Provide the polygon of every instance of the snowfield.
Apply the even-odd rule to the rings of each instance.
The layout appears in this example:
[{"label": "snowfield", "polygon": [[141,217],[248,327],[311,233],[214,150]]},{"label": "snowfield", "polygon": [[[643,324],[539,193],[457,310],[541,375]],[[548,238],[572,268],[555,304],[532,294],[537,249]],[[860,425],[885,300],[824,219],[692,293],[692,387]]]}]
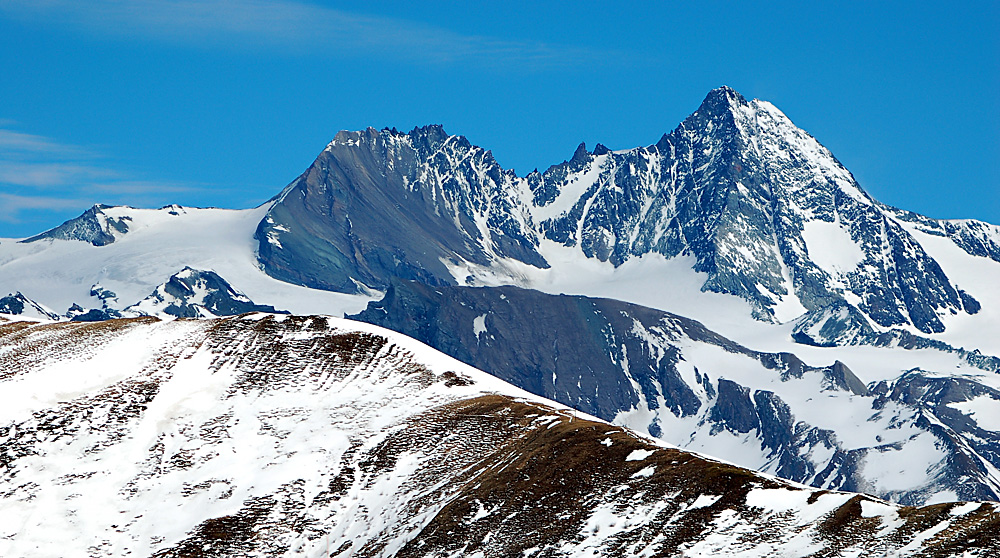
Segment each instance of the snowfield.
[{"label": "snowfield", "polygon": [[46,239],[24,244],[14,239],[0,239],[0,291],[19,292],[63,315],[73,303],[89,308],[102,306],[91,294],[93,285],[100,285],[118,295],[112,308],[123,309],[147,297],[159,285],[186,267],[214,271],[254,301],[300,314],[316,313],[338,315],[363,309],[371,297],[313,290],[273,279],[261,271],[256,260],[256,242],[252,235],[271,204],[266,204],[257,208],[245,210],[206,209],[171,206],[159,209],[139,209],[127,207],[104,208],[103,212],[113,218],[127,218],[128,233],[116,232],[114,242],[101,247],[74,240]]}]

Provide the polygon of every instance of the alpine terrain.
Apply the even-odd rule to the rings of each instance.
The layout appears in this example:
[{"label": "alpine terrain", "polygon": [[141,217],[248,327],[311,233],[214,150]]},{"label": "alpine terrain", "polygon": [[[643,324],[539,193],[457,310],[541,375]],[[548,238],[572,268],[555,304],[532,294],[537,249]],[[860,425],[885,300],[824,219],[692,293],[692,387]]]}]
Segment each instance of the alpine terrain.
[{"label": "alpine terrain", "polygon": [[[398,426],[416,434],[378,455],[396,455],[383,471],[392,487],[409,480],[397,463],[434,461],[423,492],[399,521],[357,519],[372,537],[369,555],[492,555],[499,514],[480,532],[471,518],[515,503],[513,492],[490,501],[478,490],[533,475],[520,450],[546,458],[545,471],[587,470],[604,483],[553,496],[567,522],[537,518],[522,523],[549,534],[516,551],[585,553],[592,543],[610,555],[677,549],[690,554],[737,550],[730,527],[773,524],[773,517],[742,500],[662,545],[651,542],[700,508],[691,487],[701,473],[632,494],[619,481],[644,469],[617,469],[619,443],[654,444],[656,456],[701,461],[691,470],[715,470],[708,456],[724,460],[761,487],[788,487],[789,527],[761,555],[918,553],[937,536],[908,526],[908,513],[935,513],[937,533],[956,533],[953,501],[1000,501],[1000,226],[971,220],[939,220],[888,206],[872,198],[833,154],[771,104],[723,87],[711,91],[694,113],[651,145],[622,150],[581,144],[568,160],[522,176],[500,166],[491,152],[437,126],[339,132],[306,170],[271,199],[254,209],[92,207],[77,218],[28,239],[0,239],[0,312],[17,317],[18,340],[1,358],[49,363],[61,352],[48,342],[78,332],[173,332],[202,348],[163,351],[182,364],[190,351],[202,351],[215,389],[183,396],[199,409],[237,404],[249,395],[217,370],[268,370],[230,364],[264,349],[257,326],[286,341],[355,328],[402,344],[406,335],[464,363],[444,366],[473,380],[468,386],[432,382],[411,393],[452,395],[390,395],[401,401],[342,403],[379,424],[344,436],[376,440]],[[266,493],[271,509],[313,510],[311,486],[347,466],[361,483],[365,452],[318,456],[317,428],[331,436],[344,427],[317,417],[317,423],[270,448],[296,463],[300,487],[239,492],[218,515],[256,536],[282,521],[240,507]],[[192,523],[143,539],[124,519],[117,524],[136,553],[189,553],[181,538],[211,533]],[[382,391],[358,387],[321,379],[307,400],[278,393],[309,391],[289,379],[262,380],[252,388],[288,398],[287,408],[310,409],[342,390]],[[472,459],[481,450],[443,451],[445,431],[456,448],[490,448],[507,467],[489,482],[461,476],[486,465],[442,465],[449,459]],[[52,384],[17,373],[17,400],[69,405],[85,392],[52,393]],[[190,500],[163,468],[129,472],[170,507]],[[297,378],[355,358],[347,353],[308,353],[274,366]],[[51,502],[64,516],[77,493],[52,478],[17,496],[16,502]],[[599,514],[636,513],[631,520],[577,529],[572,509],[615,500]],[[575,443],[578,422],[619,442],[558,457],[559,444]],[[842,539],[877,533],[883,547],[835,547],[820,535],[834,516]],[[329,503],[294,528],[314,535],[344,524]],[[133,464],[150,449],[125,420],[117,431],[134,445]],[[189,466],[208,464],[235,442],[224,435]],[[80,363],[102,344],[88,336],[63,362]],[[839,491],[864,493],[854,508],[809,507],[843,497]],[[261,418],[240,422],[261,436],[276,436],[281,428]],[[399,492],[372,481],[351,504]],[[112,367],[116,374],[159,374],[175,365]],[[162,429],[163,425],[138,408],[127,420]],[[647,526],[639,538],[619,537],[635,520]],[[569,421],[543,436],[542,417]],[[387,500],[365,501],[365,514],[388,509]],[[531,431],[540,445],[510,450]],[[33,411],[8,419],[7,429],[35,416]],[[276,411],[272,421],[293,423],[297,415]],[[69,446],[90,438],[73,434],[57,438]],[[272,412],[251,405],[231,417]],[[184,436],[205,436],[198,418]],[[460,493],[468,508],[446,507]],[[205,494],[229,490],[212,481]],[[926,552],[961,553],[959,545]],[[122,543],[93,540],[98,550]],[[100,405],[122,405],[117,394]]]},{"label": "alpine terrain", "polygon": [[996,548],[1000,514],[996,503],[953,503],[917,508],[893,505],[861,495],[812,489],[690,453],[543,400],[394,332],[334,318],[249,313],[235,319],[162,321],[149,317],[89,323],[0,322],[1,385],[8,403],[0,411],[0,553],[4,556],[622,556],[989,555]]}]

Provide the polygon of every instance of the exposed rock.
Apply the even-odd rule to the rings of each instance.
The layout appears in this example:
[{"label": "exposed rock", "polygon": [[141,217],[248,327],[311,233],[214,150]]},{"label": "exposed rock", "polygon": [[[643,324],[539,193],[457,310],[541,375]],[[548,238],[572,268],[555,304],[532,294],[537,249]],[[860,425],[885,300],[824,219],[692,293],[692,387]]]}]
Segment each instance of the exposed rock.
[{"label": "exposed rock", "polygon": [[182,318],[228,316],[251,312],[288,313],[283,311],[276,310],[273,306],[256,304],[241,292],[235,289],[225,280],[213,271],[197,270],[187,267],[181,271],[173,275],[163,284],[157,287],[152,294],[141,301],[126,308],[124,312],[142,315],[166,315]]},{"label": "exposed rock", "polygon": [[750,390],[732,381],[720,378],[718,382],[717,398],[709,416],[719,428],[725,427],[737,433],[746,433],[760,428],[760,421],[753,404],[750,399]]},{"label": "exposed rock", "polygon": [[95,205],[78,217],[69,220],[55,228],[22,241],[26,243],[47,239],[77,240],[90,243],[95,246],[103,246],[115,242],[115,234],[124,234],[128,232],[128,217],[112,218],[106,215],[103,210],[109,207],[104,205]]},{"label": "exposed rock", "polygon": [[304,174],[286,188],[257,229],[259,259],[265,272],[277,278],[306,286],[344,292],[365,292],[384,289],[393,278],[418,280],[428,284],[456,284],[448,264],[488,266],[503,257],[542,267],[548,266],[536,249],[537,241],[512,184],[517,178],[497,164],[490,152],[471,145],[463,136],[448,136],[440,126],[428,126],[403,134],[389,129],[339,133]]},{"label": "exposed rock", "polygon": [[867,387],[846,365],[837,360],[832,367],[824,369],[824,375],[828,382],[830,387],[850,392],[859,395],[866,396],[870,394]]}]

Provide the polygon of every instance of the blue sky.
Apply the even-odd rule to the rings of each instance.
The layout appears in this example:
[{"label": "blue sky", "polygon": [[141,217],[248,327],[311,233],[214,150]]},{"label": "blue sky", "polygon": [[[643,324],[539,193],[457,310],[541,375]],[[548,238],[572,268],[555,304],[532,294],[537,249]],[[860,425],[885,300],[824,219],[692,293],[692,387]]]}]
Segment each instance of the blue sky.
[{"label": "blue sky", "polygon": [[871,194],[887,203],[940,218],[977,218],[1000,224],[1000,12],[997,2],[842,3],[835,7],[789,2],[593,2],[537,4],[512,1],[486,7],[470,2],[313,2],[302,0],[2,0],[0,8],[0,237],[27,236],[51,227],[97,203],[158,207],[169,203],[240,208],[263,203],[304,170],[338,130],[438,124],[492,150],[499,163],[522,174],[569,158],[579,141],[619,149],[651,144],[696,109],[708,90],[726,83],[749,97],[767,99],[833,151]]}]

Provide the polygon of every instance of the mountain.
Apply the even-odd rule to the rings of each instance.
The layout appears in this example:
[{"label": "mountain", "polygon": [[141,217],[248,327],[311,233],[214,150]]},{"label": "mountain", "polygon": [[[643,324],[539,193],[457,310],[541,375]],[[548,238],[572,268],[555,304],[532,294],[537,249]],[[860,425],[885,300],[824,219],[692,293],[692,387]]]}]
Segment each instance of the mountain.
[{"label": "mountain", "polygon": [[974,221],[948,222],[907,214],[881,204],[869,196],[832,154],[767,101],[749,101],[727,86],[711,91],[697,111],[652,146],[613,152],[600,145],[589,153],[582,144],[570,160],[521,178],[499,167],[489,152],[434,126],[403,133],[389,130],[340,133],[308,170],[278,197],[257,231],[261,265],[274,277],[318,288],[358,293],[384,288],[393,277],[437,285],[510,283],[531,287],[530,270],[557,266],[544,241],[571,248],[582,256],[618,266],[650,254],[693,258],[693,271],[708,274],[701,288],[746,299],[759,319],[785,322],[804,313],[823,314],[834,304],[852,309],[828,327],[823,343],[848,334],[899,327],[926,334],[943,332],[951,316],[977,314],[983,296],[995,298],[996,292],[973,292],[964,277],[952,278],[912,230],[944,237],[968,255],[1000,261],[1000,227]]},{"label": "mountain", "polygon": [[[612,297],[686,315],[719,328],[710,312],[698,313],[697,305],[682,308],[666,289],[621,290],[607,279],[641,279],[653,284],[695,283],[700,292],[726,294],[749,305],[747,312],[766,323],[803,323],[791,336],[796,342],[825,346],[869,344],[886,332],[897,338],[906,333],[998,354],[1000,342],[978,333],[1000,325],[1000,297],[995,286],[1000,272],[1000,227],[976,221],[937,220],[886,206],[871,198],[828,150],[767,101],[748,100],[727,86],[711,91],[695,112],[653,145],[614,152],[599,144],[591,153],[582,144],[568,161],[522,177],[502,168],[488,151],[433,125],[403,133],[392,129],[340,132],[302,175],[266,204],[241,213],[170,206],[155,211],[95,206],[74,220],[1,251],[0,282],[13,282],[25,268],[38,270],[42,254],[62,252],[38,245],[72,239],[88,243],[121,261],[140,246],[170,248],[154,260],[173,260],[137,277],[89,265],[87,286],[104,281],[131,305],[184,266],[215,270],[232,282],[250,280],[264,288],[236,286],[255,300],[290,308],[288,283],[348,295],[317,310],[338,314],[378,297],[395,279],[414,280],[431,285],[514,285],[550,292]],[[86,306],[84,296],[67,297],[66,283],[77,280],[74,273],[31,295],[54,307]],[[262,281],[251,266],[279,281]],[[203,238],[180,230],[191,225]]]},{"label": "mountain", "polygon": [[199,270],[186,267],[156,288],[148,297],[126,308],[124,312],[142,315],[164,315],[187,318],[230,316],[251,312],[288,313],[277,311],[271,305],[257,305],[244,294],[235,289],[224,279],[213,271]]},{"label": "mountain", "polygon": [[[570,162],[529,179],[538,209],[556,206],[564,195],[570,195],[571,209],[547,211],[540,227],[548,238],[567,244],[577,244],[587,256],[620,264],[632,257],[654,252],[669,257],[687,253],[696,257],[695,270],[709,274],[704,289],[740,296],[750,301],[761,316],[771,318],[787,315],[782,306],[819,312],[834,303],[854,305],[878,326],[911,325],[925,334],[944,330],[939,314],[978,311],[974,297],[953,285],[937,263],[893,217],[893,213],[872,199],[828,150],[798,128],[769,102],[747,100],[725,86],[710,93],[698,110],[653,146],[620,152],[578,154],[577,175]],[[569,185],[574,178],[583,184]]]},{"label": "mountain", "polygon": [[951,503],[919,508],[894,506],[865,496],[806,488],[667,446],[636,433],[559,408],[395,333],[329,317],[250,314],[233,319],[160,321],[150,317],[94,323],[42,324],[0,321],[3,391],[10,401],[0,409],[0,554],[13,557],[46,555],[235,556],[570,556],[919,555],[924,556],[985,555],[997,547],[998,510],[995,503]]},{"label": "mountain", "polygon": [[47,239],[75,240],[89,243],[95,246],[103,246],[113,243],[117,237],[128,232],[130,216],[110,217],[104,210],[113,208],[110,206],[97,204],[78,217],[69,220],[55,228],[24,240],[25,244]]},{"label": "mountain", "polygon": [[254,231],[268,210],[266,205],[257,208],[241,210],[171,206],[156,209],[96,206],[78,219],[87,222],[91,213],[106,221],[127,224],[126,232],[114,230],[114,242],[97,245],[85,238],[65,238],[56,234],[60,228],[23,241],[0,239],[0,289],[9,286],[53,309],[54,313],[73,316],[93,310],[113,316],[144,300],[184,269],[210,270],[224,280],[235,291],[258,303],[301,314],[322,313],[338,315],[361,310],[372,297],[314,290],[276,280],[261,272],[255,250]]},{"label": "mountain", "polygon": [[383,288],[390,278],[416,279],[429,284],[450,284],[454,282],[447,263],[463,261],[485,266],[506,258],[541,267],[548,267],[536,249],[537,241],[516,188],[517,176],[500,168],[489,152],[471,145],[464,137],[446,135],[441,126],[429,126],[404,134],[388,130],[339,133],[305,173],[282,192],[256,230],[259,258],[264,270],[275,278],[319,289],[365,293]]},{"label": "mountain", "polygon": [[240,211],[169,206],[159,209],[95,206],[74,220],[29,239],[0,239],[0,292],[18,292],[74,320],[111,318],[148,305],[151,313],[211,314],[192,285],[167,293],[174,276],[186,269],[215,273],[229,312],[277,307],[299,315],[346,314],[412,335],[462,360],[534,392],[685,447],[818,486],[859,490],[909,504],[995,497],[1000,462],[996,373],[1000,363],[1000,227],[976,221],[935,220],[874,201],[832,154],[767,101],[748,100],[726,87],[710,91],[698,110],[651,146],[620,150],[580,145],[569,160],[523,177],[501,167],[489,151],[437,127],[340,132],[302,175],[261,206]]},{"label": "mountain", "polygon": [[60,317],[51,310],[40,304],[26,297],[20,292],[16,292],[0,298],[0,314],[4,314],[38,319],[49,320],[59,319]]},{"label": "mountain", "polygon": [[815,368],[794,354],[753,351],[684,317],[610,299],[550,295],[518,288],[433,287],[414,282],[400,282],[360,314],[348,316],[405,334],[528,391],[686,448],[722,457],[734,463],[821,488],[864,492],[911,505],[934,499],[1000,500],[1000,434],[985,414],[1000,407],[1000,381],[994,369],[983,370],[966,360],[957,373],[945,378],[935,371],[943,364],[954,370],[961,360],[919,358],[926,368],[879,375],[867,367],[859,369],[865,382],[840,360]]}]

